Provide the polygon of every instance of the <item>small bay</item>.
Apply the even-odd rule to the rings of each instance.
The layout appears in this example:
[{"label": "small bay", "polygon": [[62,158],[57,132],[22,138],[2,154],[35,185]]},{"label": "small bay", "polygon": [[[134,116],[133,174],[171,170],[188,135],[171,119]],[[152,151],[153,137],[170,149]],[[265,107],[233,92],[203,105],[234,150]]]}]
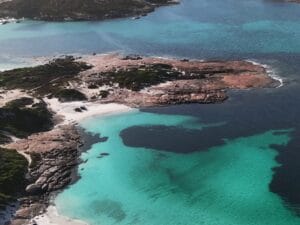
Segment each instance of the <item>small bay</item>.
[{"label": "small bay", "polygon": [[[106,142],[93,145],[91,149],[82,155],[82,159],[88,161],[80,166],[79,171],[81,179],[58,196],[55,202],[60,213],[74,219],[79,219],[94,224],[143,224],[147,225],[158,224],[191,224],[227,225],[270,224],[278,225],[289,224],[299,224],[300,220],[293,212],[288,209],[277,195],[269,191],[269,184],[272,178],[272,168],[277,165],[275,158],[277,153],[270,145],[286,145],[290,139],[288,129],[279,132],[271,131],[247,137],[242,137],[232,140],[227,140],[224,145],[210,148],[205,151],[186,154],[173,153],[144,148],[136,148],[125,146],[119,134],[124,129],[131,126],[160,125],[171,126],[192,131],[206,129],[195,117],[175,115],[168,115],[140,112],[132,112],[124,114],[106,117],[88,119],[81,124],[87,131],[100,134],[109,138]],[[99,158],[102,153],[110,154]],[[171,138],[165,142],[173,142]]]}]

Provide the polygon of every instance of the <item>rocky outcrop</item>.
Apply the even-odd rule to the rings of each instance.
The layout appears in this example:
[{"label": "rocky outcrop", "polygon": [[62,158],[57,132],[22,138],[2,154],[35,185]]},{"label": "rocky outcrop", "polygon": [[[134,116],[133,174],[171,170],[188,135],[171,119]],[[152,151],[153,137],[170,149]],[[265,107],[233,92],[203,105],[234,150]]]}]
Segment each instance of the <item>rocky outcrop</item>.
[{"label": "rocky outcrop", "polygon": [[100,20],[114,18],[127,17],[145,15],[150,12],[151,12],[157,7],[164,5],[177,3],[176,1],[168,0],[99,0],[101,1],[93,0],[63,0],[65,1],[57,0],[13,0],[0,3],[0,17],[10,17],[21,18],[23,17],[32,19],[52,21],[83,20]]},{"label": "rocky outcrop", "polygon": [[15,143],[8,144],[6,147],[16,149],[21,152],[31,156],[31,159],[27,176],[27,184],[25,197],[19,199],[20,205],[11,224],[24,224],[30,220],[33,217],[43,212],[46,208],[51,194],[63,188],[71,182],[75,177],[75,169],[78,164],[79,148],[81,144],[80,136],[75,127],[66,125],[58,127],[49,132],[45,132],[32,135]]},{"label": "rocky outcrop", "polygon": [[[274,87],[279,83],[271,78],[264,67],[247,61],[210,61],[188,60],[178,60],[157,58],[127,57],[121,57],[117,55],[100,56],[91,57],[86,59],[88,63],[93,65],[92,69],[82,72],[80,78],[87,88],[81,87],[81,91],[93,100],[97,100],[103,103],[108,102],[115,102],[120,103],[134,107],[143,107],[189,103],[218,103],[222,102],[228,98],[227,90],[232,89],[242,89]],[[104,92],[103,87],[105,88],[106,95],[101,94]],[[91,97],[90,93],[94,93]],[[91,85],[94,88],[90,89]]]}]

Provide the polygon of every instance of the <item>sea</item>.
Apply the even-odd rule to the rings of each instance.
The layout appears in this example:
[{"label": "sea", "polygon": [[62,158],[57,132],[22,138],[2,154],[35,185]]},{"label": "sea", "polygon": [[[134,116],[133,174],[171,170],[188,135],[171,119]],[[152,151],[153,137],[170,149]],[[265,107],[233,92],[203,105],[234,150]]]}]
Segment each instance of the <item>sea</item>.
[{"label": "sea", "polygon": [[35,58],[59,56],[69,54],[99,54],[113,52],[151,56],[211,60],[248,60],[265,65],[272,75],[282,80],[283,84],[277,88],[270,88],[229,91],[229,100],[220,104],[193,104],[173,106],[146,108],[115,115],[87,118],[79,124],[87,132],[99,135],[108,139],[104,142],[94,143],[91,148],[80,155],[84,162],[78,167],[79,180],[58,194],[54,201],[58,211],[61,215],[86,222],[91,225],[300,225],[300,24],[300,4],[274,0],[181,0],[181,4],[159,8],[154,12],[137,20],[129,18],[109,20],[100,22],[46,22],[25,20],[20,23],[12,23],[0,26],[0,69],[7,69],[29,65]]}]

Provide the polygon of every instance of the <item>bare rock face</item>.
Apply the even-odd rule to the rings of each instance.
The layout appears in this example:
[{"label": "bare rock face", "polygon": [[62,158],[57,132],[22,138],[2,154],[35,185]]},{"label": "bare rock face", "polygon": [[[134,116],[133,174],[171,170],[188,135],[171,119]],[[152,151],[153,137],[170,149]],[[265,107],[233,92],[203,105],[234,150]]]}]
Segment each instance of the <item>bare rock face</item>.
[{"label": "bare rock face", "polygon": [[[189,103],[218,103],[222,102],[228,98],[226,91],[230,89],[243,89],[273,87],[279,84],[268,75],[265,68],[260,65],[245,61],[210,61],[188,60],[162,59],[163,58],[122,57],[112,54],[103,56],[93,56],[86,59],[89,64],[93,65],[92,69],[85,71],[81,74],[81,79],[87,86],[94,85],[93,91],[81,90],[83,91],[95,93],[92,99],[97,99],[97,86],[99,89],[98,99],[102,102],[115,102],[120,103],[134,107],[143,107],[178,104]],[[105,98],[101,94],[103,85],[107,86]]]},{"label": "bare rock face", "polygon": [[35,184],[31,184],[26,187],[26,192],[29,194],[35,195],[36,194],[40,194],[42,191],[41,186],[37,184],[33,183]]},{"label": "bare rock face", "polygon": [[20,140],[15,143],[8,144],[6,148],[12,148],[31,156],[31,160],[28,173],[28,183],[26,190],[27,196],[20,200],[20,206],[13,221],[11,221],[11,224],[25,224],[33,217],[43,212],[46,208],[51,193],[61,189],[68,185],[72,180],[75,169],[79,162],[78,159],[79,154],[78,149],[81,144],[80,137],[75,127],[66,125],[58,127],[49,132],[45,132],[32,135],[25,139]]},{"label": "bare rock face", "polygon": [[78,164],[78,149],[80,142],[80,137],[76,130],[73,126],[61,126],[51,131],[35,134],[28,137],[27,139],[23,139],[15,143],[10,144],[6,147],[12,148],[30,155],[32,161],[30,162],[29,169],[30,180],[34,181],[27,186],[26,191],[30,194],[34,194],[49,193],[62,188],[68,184],[71,180],[72,169]]},{"label": "bare rock face", "polygon": [[14,143],[6,145],[7,148],[15,149],[18,151],[22,151],[29,154],[53,152],[52,155],[53,157],[66,149],[72,148],[77,149],[78,141],[80,137],[73,125],[63,125],[56,128],[48,132],[43,132],[32,135],[25,139],[22,139]]}]

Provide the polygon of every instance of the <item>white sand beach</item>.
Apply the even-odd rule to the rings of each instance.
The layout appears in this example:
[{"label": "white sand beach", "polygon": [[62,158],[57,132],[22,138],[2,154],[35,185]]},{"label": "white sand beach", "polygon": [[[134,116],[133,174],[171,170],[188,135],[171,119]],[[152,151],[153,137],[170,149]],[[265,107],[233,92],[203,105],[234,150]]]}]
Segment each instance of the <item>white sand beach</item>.
[{"label": "white sand beach", "polygon": [[[63,124],[78,123],[83,120],[90,117],[103,115],[114,114],[120,113],[127,112],[134,109],[127,106],[120,104],[112,103],[102,104],[104,103],[90,102],[81,102],[83,101],[68,102],[62,103],[60,102],[55,98],[51,99],[44,99],[45,101],[48,105],[51,110],[55,112],[57,116],[63,120],[59,125]],[[75,109],[81,107],[85,107],[86,109],[87,110],[82,110],[82,112],[76,112]]]},{"label": "white sand beach", "polygon": [[[63,124],[78,123],[83,120],[90,117],[97,116],[113,114],[127,112],[134,109],[124,105],[112,103],[105,104],[101,104],[96,102],[81,102],[83,101],[61,103],[55,98],[51,99],[44,99],[49,106],[50,109],[55,112],[57,116],[61,118],[62,120],[59,125]],[[33,224],[42,225],[87,225],[87,223],[80,221],[71,219],[66,217],[59,214],[55,206],[51,204],[48,208],[46,213],[41,215],[34,218],[29,225]],[[83,106],[88,110],[84,110],[81,112],[75,112],[74,109]]]},{"label": "white sand beach", "polygon": [[38,225],[88,225],[88,224],[78,220],[72,220],[66,217],[59,215],[55,206],[49,206],[46,213],[42,215],[38,216],[32,220],[32,223],[34,223]]}]

